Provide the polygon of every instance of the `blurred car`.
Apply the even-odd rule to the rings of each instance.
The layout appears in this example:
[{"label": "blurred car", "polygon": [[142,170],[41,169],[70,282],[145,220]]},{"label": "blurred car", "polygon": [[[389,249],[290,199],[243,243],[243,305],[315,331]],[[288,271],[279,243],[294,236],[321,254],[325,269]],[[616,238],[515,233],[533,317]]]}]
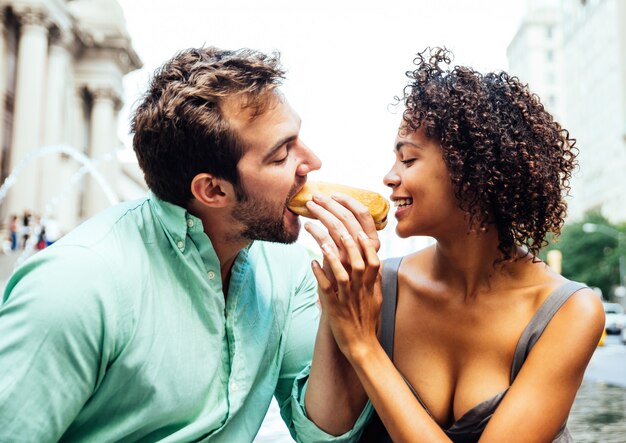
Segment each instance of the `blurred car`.
[{"label": "blurred car", "polygon": [[624,308],[620,304],[616,303],[603,302],[606,319],[605,322],[605,329],[608,334],[620,334],[624,328],[626,321],[626,316],[624,312]]}]

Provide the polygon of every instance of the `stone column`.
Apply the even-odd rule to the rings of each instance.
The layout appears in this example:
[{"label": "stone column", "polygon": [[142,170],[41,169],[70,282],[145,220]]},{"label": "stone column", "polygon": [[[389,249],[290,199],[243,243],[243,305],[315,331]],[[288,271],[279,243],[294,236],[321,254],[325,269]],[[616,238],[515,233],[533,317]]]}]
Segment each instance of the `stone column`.
[{"label": "stone column", "polygon": [[[84,86],[77,86],[73,80],[68,93],[67,101],[68,111],[67,117],[68,141],[70,145],[88,156],[88,130],[89,124],[86,100],[86,94]],[[58,211],[56,215],[59,222],[62,227],[67,230],[72,228],[78,224],[84,217],[84,195],[88,182],[88,177],[84,176],[82,180],[78,182],[73,193],[65,199],[58,202]],[[73,164],[77,171],[81,166],[72,159],[67,159],[64,163],[68,164],[68,168]],[[71,180],[71,175],[67,178]]]},{"label": "stone column", "polygon": [[63,142],[66,135],[68,113],[66,107],[66,90],[68,89],[71,78],[70,72],[71,58],[70,49],[73,44],[73,39],[70,34],[57,31],[54,35],[50,42],[49,55],[47,67],[47,82],[43,139],[45,145],[50,145],[59,144]]},{"label": "stone column", "polygon": [[[110,87],[97,87],[90,90],[93,100],[90,123],[89,155],[92,160],[97,162],[97,169],[102,175],[109,190],[115,192],[115,186],[117,175],[117,160],[116,156],[118,145],[116,134],[116,107],[120,100],[114,89]],[[88,177],[85,197],[85,216],[89,217],[112,205],[101,185],[96,182],[92,177]]]},{"label": "stone column", "polygon": [[[72,34],[66,31],[56,30],[51,33],[47,71],[47,82],[43,137],[43,145],[47,146],[60,145],[71,145],[70,130],[73,126],[73,111],[74,102],[68,100],[68,91],[72,92],[74,88],[73,74],[71,68],[74,39]],[[48,215],[62,222],[63,226],[75,226],[77,219],[80,193],[75,188],[73,192],[66,192],[73,176],[81,166],[74,160],[59,153],[46,155],[42,160],[42,185],[40,190],[41,200],[45,210],[50,206],[52,213]]]},{"label": "stone column", "polygon": [[[66,92],[68,88],[68,72],[71,72],[69,48],[73,42],[69,35],[57,31],[51,34],[48,58],[47,80],[45,99],[45,116],[43,126],[43,146],[59,145],[68,140],[64,133],[65,121],[69,117],[66,100]],[[44,207],[51,203],[62,191],[69,181],[67,164],[71,163],[70,167],[73,171],[78,168],[76,162],[62,158],[61,154],[50,154],[41,160],[43,164],[42,173],[41,201]]]},{"label": "stone column", "polygon": [[[3,66],[0,70],[0,115],[4,115],[5,103],[5,98],[7,78],[5,59],[6,44],[5,43],[5,26],[6,14],[5,9],[0,7],[0,66]],[[3,136],[4,132],[4,119],[0,119],[0,150],[2,149]],[[2,157],[2,153],[0,152],[0,162],[6,161]]]},{"label": "stone column", "polygon": [[[34,9],[29,9],[20,13],[19,18],[21,24],[17,58],[17,71],[15,105],[11,162],[11,171],[23,159],[41,146],[43,97],[44,93],[48,44],[48,33],[46,17],[42,11]],[[26,209],[40,213],[44,209],[38,206],[42,203],[38,199],[39,180],[41,176],[37,161],[33,161],[24,168],[11,191],[8,207],[11,213],[21,213]]]}]

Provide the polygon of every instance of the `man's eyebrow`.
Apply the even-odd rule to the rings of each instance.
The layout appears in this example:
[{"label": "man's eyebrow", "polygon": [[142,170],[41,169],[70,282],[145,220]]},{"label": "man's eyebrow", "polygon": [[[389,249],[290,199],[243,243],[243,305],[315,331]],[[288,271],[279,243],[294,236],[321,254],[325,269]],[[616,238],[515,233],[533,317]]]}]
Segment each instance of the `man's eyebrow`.
[{"label": "man's eyebrow", "polygon": [[408,145],[417,149],[423,149],[423,147],[417,144],[410,142],[404,141],[400,141],[402,142],[398,142],[395,147],[396,151],[399,152],[402,148],[403,146]]},{"label": "man's eyebrow", "polygon": [[284,145],[297,139],[299,135],[295,134],[283,138],[276,142],[266,155],[263,156],[262,161],[265,162],[275,155],[276,152],[281,149]]}]

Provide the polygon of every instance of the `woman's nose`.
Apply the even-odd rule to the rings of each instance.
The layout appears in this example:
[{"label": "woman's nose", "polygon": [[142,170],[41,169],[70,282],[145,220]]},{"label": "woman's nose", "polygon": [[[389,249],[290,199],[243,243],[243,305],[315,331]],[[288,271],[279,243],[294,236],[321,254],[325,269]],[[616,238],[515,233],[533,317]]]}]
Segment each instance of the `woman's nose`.
[{"label": "woman's nose", "polygon": [[383,179],[383,183],[387,186],[392,188],[398,186],[400,182],[400,178],[398,174],[396,173],[395,168],[396,167],[392,167],[392,169],[385,175]]}]

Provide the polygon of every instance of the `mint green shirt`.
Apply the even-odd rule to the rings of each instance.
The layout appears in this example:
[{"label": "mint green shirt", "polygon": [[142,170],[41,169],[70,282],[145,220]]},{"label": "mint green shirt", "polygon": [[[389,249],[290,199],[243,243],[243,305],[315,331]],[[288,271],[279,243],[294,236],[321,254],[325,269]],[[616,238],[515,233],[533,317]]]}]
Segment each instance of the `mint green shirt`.
[{"label": "mint green shirt", "polygon": [[306,252],[300,246],[255,242],[240,252],[234,264],[227,298],[222,291],[219,261],[200,220],[181,208],[150,196],[144,200],[118,205],[87,221],[52,246],[34,255],[17,270],[8,283],[0,310],[0,441],[20,442],[75,441],[81,442],[144,441],[182,442],[199,441],[239,443],[253,441],[273,396],[277,397],[282,416],[295,439],[305,442],[356,441],[370,410],[366,409],[352,430],[338,438],[326,434],[305,417],[303,397],[319,316],[315,281]]}]

